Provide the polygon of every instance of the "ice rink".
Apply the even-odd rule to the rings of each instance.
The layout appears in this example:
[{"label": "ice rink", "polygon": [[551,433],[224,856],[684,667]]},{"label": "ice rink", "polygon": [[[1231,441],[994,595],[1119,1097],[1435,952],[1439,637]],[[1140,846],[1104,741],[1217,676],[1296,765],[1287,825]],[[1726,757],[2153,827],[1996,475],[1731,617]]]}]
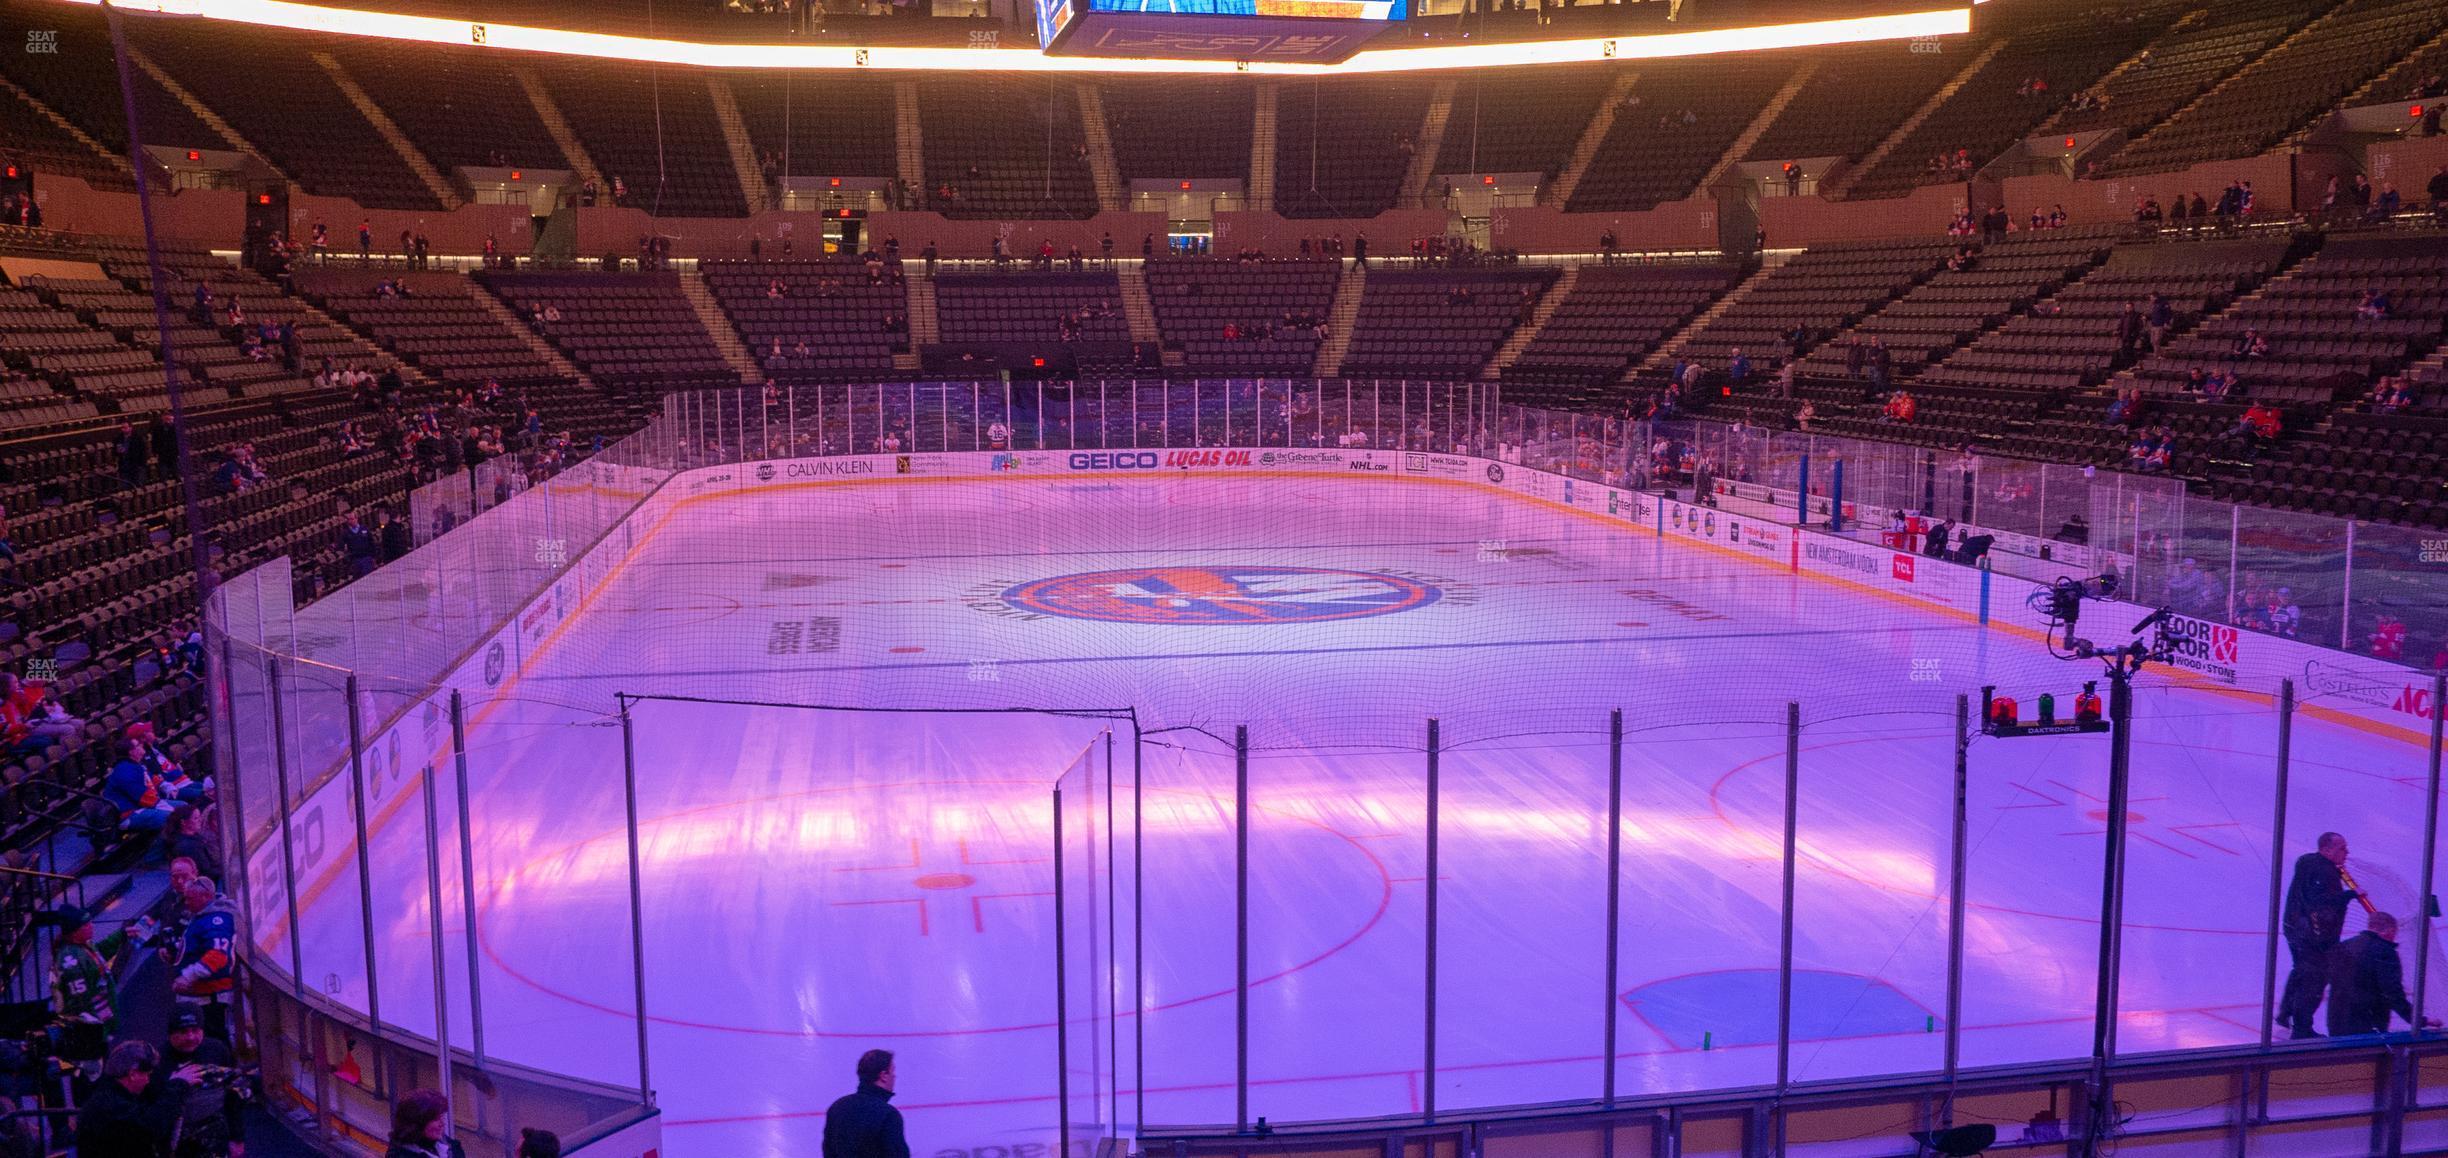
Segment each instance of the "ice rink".
[{"label": "ice rink", "polygon": [[[1792,1078],[1799,1081],[1936,1070],[1945,1008],[1954,698],[1989,684],[2068,697],[2096,668],[2049,659],[2015,607],[1991,627],[1489,487],[1372,476],[903,479],[764,487],[672,507],[506,693],[468,721],[478,975],[487,1056],[619,1083],[636,1080],[619,694],[886,708],[1134,709],[1141,730],[1141,895],[1090,916],[1118,946],[1123,1015],[1085,1028],[1100,1048],[1070,1065],[1082,1085],[1105,1069],[1152,1124],[1231,1123],[1235,1109],[1233,729],[1250,729],[1250,1114],[1280,1121],[1414,1112],[1425,1095],[1426,721],[1440,722],[1437,1103],[1441,1110],[1595,1098],[1609,1064],[1624,1096],[1774,1080],[1786,703],[1802,705]],[[1032,713],[852,712],[648,699],[631,713],[641,823],[652,1078],[675,1155],[809,1154],[860,1050],[894,1048],[914,1152],[1031,1158],[1056,1135],[1051,787],[1085,751],[1101,784],[1107,728],[1127,776],[1130,724]],[[2264,701],[2150,681],[2138,692],[2122,1047],[2138,1051],[2258,1039],[2278,719]],[[1973,743],[1962,1062],[1971,1067],[2089,1052],[2108,741],[2070,737]],[[2296,718],[2287,856],[2336,827],[2378,902],[2411,913],[2426,771],[2421,747],[2311,711]],[[400,811],[372,841],[383,1018],[415,1030],[435,1021],[422,814]],[[354,886],[310,894],[304,972],[345,1000],[363,1000]],[[1626,713],[1620,985],[1605,985],[1608,712]],[[472,1034],[460,880],[445,872],[441,922],[456,1043]],[[438,817],[446,867],[458,863],[458,828],[447,786]],[[1615,1058],[1601,1046],[1608,1003],[1621,1017]],[[2103,638],[2142,612],[2097,610]]]}]

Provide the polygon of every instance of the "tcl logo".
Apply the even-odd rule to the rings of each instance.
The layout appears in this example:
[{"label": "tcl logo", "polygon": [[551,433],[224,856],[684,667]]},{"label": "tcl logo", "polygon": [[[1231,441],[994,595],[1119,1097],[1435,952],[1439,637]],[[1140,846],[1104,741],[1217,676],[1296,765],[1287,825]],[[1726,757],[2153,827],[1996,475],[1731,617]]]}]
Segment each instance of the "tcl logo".
[{"label": "tcl logo", "polygon": [[1914,582],[1917,560],[1914,556],[1899,553],[1892,556],[1891,575],[1897,581],[1909,583]]}]

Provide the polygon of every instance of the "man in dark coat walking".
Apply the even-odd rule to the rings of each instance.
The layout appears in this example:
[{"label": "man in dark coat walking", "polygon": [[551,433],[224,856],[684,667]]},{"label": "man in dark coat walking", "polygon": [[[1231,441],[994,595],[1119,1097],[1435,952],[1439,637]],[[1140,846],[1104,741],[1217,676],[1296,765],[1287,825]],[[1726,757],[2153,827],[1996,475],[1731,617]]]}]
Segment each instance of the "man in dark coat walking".
[{"label": "man in dark coat walking", "polygon": [[897,1079],[892,1052],[873,1048],[861,1055],[857,1064],[858,1090],[833,1102],[826,1114],[822,1144],[823,1158],[910,1158],[901,1113],[890,1105]]},{"label": "man in dark coat walking", "polygon": [[[2327,1020],[2328,1032],[2334,1036],[2386,1032],[2392,1012],[2411,1023],[2415,1015],[2404,986],[2401,961],[2396,943],[2397,921],[2388,913],[2373,913],[2364,932],[2336,947],[2328,960],[2330,996]],[[2425,1028],[2436,1028],[2440,1023],[2436,1018],[2424,1017]]]},{"label": "man in dark coat walking", "polygon": [[2328,831],[2320,836],[2316,851],[2298,857],[2285,897],[2281,927],[2293,963],[2276,1014],[2277,1023],[2290,1029],[2292,1039],[2318,1036],[2311,1021],[2326,988],[2329,957],[2340,941],[2346,907],[2357,895],[2345,887],[2342,869],[2349,851],[2343,835]]}]

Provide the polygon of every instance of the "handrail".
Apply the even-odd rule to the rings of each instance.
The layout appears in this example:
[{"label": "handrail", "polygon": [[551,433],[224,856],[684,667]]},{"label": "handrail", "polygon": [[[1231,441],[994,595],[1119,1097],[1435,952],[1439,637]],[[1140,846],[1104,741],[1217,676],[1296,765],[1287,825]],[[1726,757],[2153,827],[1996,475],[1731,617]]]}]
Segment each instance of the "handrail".
[{"label": "handrail", "polygon": [[62,874],[30,869],[0,866],[0,874],[23,876],[75,883],[81,881],[81,878],[71,874]]}]

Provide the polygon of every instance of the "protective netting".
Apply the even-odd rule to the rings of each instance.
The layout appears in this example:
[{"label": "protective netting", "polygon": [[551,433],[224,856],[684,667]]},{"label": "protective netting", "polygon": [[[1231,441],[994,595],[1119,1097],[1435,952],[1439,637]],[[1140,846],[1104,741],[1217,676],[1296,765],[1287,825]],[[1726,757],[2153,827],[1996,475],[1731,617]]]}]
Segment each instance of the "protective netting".
[{"label": "protective netting", "polygon": [[[2191,594],[2206,563],[2298,576],[2306,602],[2300,638],[2236,629],[2224,601],[2188,603],[2151,639],[2177,653],[2138,679],[2120,1048],[2179,1048],[2258,1040],[2270,877],[2324,829],[2353,830],[2366,883],[2414,913],[2425,847],[2422,676],[2333,645],[2382,606],[2419,616],[2437,591],[2378,531],[2175,502],[2154,483],[1785,433],[1527,411],[1483,385],[1245,380],[1192,383],[910,383],[675,396],[648,428],[576,470],[479,511],[397,564],[301,610],[277,568],[241,575],[214,597],[259,958],[353,1004],[379,991],[389,1023],[431,1024],[437,959],[455,1039],[609,1084],[637,1077],[621,1046],[629,937],[643,939],[658,1084],[730,1145],[790,1147],[805,1094],[756,1093],[757,1118],[704,1075],[843,1069],[859,1044],[894,1043],[961,1098],[912,1113],[956,1140],[1123,1134],[1144,1124],[1303,1120],[1936,1071],[1952,1042],[1967,1065],[2082,1056],[2091,1044],[2108,745],[2097,735],[1975,740],[1966,756],[1964,928],[1951,927],[1956,704],[1984,687],[2066,705],[2100,666],[2053,656],[2027,598],[2054,577],[2116,573],[2151,606]],[[1988,568],[1883,540],[1891,510],[1995,532]],[[2281,681],[2299,695],[2285,837],[2273,857]],[[625,776],[638,781],[641,925],[626,923]],[[2149,606],[2092,602],[2080,633],[2117,646]],[[443,808],[429,839],[419,796],[429,767]],[[293,879],[305,938],[285,939]],[[1781,885],[1791,804],[1795,888]],[[2278,540],[2337,548],[2263,556]]]}]

